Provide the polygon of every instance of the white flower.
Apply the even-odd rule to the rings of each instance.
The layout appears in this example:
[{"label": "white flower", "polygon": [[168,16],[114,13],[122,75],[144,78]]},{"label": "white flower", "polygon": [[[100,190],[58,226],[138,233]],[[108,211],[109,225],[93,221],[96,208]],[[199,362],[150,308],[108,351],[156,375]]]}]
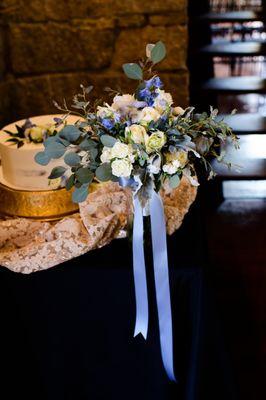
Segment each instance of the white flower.
[{"label": "white flower", "polygon": [[132,165],[128,159],[116,159],[111,163],[112,173],[114,176],[121,177],[129,177],[131,173],[132,169]]},{"label": "white flower", "polygon": [[174,107],[172,112],[174,113],[172,114],[176,116],[184,114],[185,110],[181,107],[177,106],[178,107]]},{"label": "white flower", "polygon": [[100,157],[101,162],[104,163],[110,162],[112,158],[112,153],[111,151],[112,149],[108,147],[104,147],[102,153]]},{"label": "white flower", "polygon": [[163,166],[163,171],[168,174],[171,175],[175,174],[180,166],[180,164],[178,160],[173,160],[172,162],[168,163]]},{"label": "white flower", "polygon": [[146,150],[148,154],[159,151],[164,145],[166,141],[166,138],[164,132],[158,130],[154,132],[149,136],[148,136],[146,141],[145,142]]},{"label": "white flower", "polygon": [[139,122],[142,124],[146,124],[152,121],[156,121],[155,122],[160,118],[160,114],[155,108],[151,107],[146,107],[137,113],[139,114],[137,114],[134,122]]},{"label": "white flower", "polygon": [[105,102],[105,106],[98,106],[97,109],[97,113],[96,113],[98,117],[102,119],[106,118],[111,117],[113,116],[116,110],[111,107],[111,106],[106,103]]},{"label": "white flower", "polygon": [[77,154],[81,157],[80,163],[82,166],[86,166],[89,165],[90,161],[90,157],[89,152],[85,151],[81,151]]},{"label": "white flower", "polygon": [[122,143],[119,141],[117,141],[111,149],[111,154],[112,158],[118,158],[122,159],[130,156],[131,155],[131,151],[130,147],[126,144]]},{"label": "white flower", "polygon": [[139,144],[143,144],[145,143],[145,139],[148,136],[146,130],[143,126],[135,124],[133,124],[125,129],[125,133],[126,137],[129,137],[134,143]]},{"label": "white flower", "polygon": [[155,99],[154,104],[155,109],[160,113],[162,113],[173,104],[173,99],[170,93],[165,92],[164,90],[158,89],[155,91],[159,94],[158,95]]},{"label": "white flower", "polygon": [[157,154],[154,155],[148,158],[148,164],[147,169],[149,173],[154,174],[158,174],[160,172],[161,166],[161,156]]},{"label": "white flower", "polygon": [[116,95],[113,100],[112,106],[111,107],[116,110],[117,110],[129,107],[133,107],[135,102],[135,100],[134,96],[129,94],[124,94],[126,95]]},{"label": "white flower", "polygon": [[170,152],[165,155],[166,157],[167,162],[172,162],[176,160],[178,161],[180,167],[182,168],[187,164],[188,160],[188,155],[186,151],[182,149],[176,151],[172,153],[170,153]]}]

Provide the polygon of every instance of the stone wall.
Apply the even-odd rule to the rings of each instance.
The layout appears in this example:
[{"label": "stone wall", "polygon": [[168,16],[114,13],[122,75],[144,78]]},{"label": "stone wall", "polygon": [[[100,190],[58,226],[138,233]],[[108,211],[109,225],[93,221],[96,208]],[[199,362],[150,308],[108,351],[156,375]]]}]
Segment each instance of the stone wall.
[{"label": "stone wall", "polygon": [[4,110],[4,119],[9,120],[22,117],[56,111],[52,103],[53,99],[60,102],[64,96],[68,101],[79,88],[80,83],[87,85],[91,84],[96,88],[93,92],[95,97],[104,95],[104,87],[109,86],[115,89],[120,86],[124,91],[131,89],[134,83],[126,78],[121,69],[122,63],[136,61],[144,54],[145,44],[162,40],[167,44],[168,56],[159,68],[167,89],[171,90],[177,103],[183,106],[188,102],[188,75],[186,65],[187,37],[187,23],[186,0],[35,0],[2,0],[2,36],[0,33],[0,51],[4,56],[5,64],[0,60],[1,97],[6,98],[8,92],[11,105],[0,103],[0,112]]}]

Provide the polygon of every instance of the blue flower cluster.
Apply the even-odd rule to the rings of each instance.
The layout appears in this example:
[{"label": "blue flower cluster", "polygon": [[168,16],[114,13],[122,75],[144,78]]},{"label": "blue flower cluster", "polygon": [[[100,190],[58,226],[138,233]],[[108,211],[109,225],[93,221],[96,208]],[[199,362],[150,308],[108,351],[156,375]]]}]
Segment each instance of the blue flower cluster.
[{"label": "blue flower cluster", "polygon": [[106,117],[101,120],[102,125],[106,128],[106,129],[111,130],[114,128],[116,123],[120,122],[120,115],[117,113],[113,113],[115,114],[110,115],[110,117]]},{"label": "blue flower cluster", "polygon": [[162,82],[158,76],[153,76],[150,80],[144,81],[144,85],[139,91],[138,95],[138,99],[146,102],[148,106],[153,106],[155,98],[158,96],[157,89],[161,89],[163,85]]}]

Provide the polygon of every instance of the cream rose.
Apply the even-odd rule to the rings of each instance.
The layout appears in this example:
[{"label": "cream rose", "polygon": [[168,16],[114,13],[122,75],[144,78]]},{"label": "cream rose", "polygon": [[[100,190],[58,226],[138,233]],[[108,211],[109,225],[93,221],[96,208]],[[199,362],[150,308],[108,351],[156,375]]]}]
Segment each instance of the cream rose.
[{"label": "cream rose", "polygon": [[117,141],[111,149],[111,157],[114,158],[125,158],[130,156],[131,154],[131,153],[130,149],[128,145]]},{"label": "cream rose", "polygon": [[125,131],[126,137],[129,137],[134,143],[139,144],[143,144],[145,143],[145,139],[148,136],[146,130],[143,126],[135,124],[131,125],[132,126],[127,127]]},{"label": "cream rose", "polygon": [[148,137],[145,142],[146,150],[148,154],[158,151],[163,147],[166,141],[165,134],[161,131],[157,130],[159,131],[156,131],[149,136]]},{"label": "cream rose", "polygon": [[114,176],[121,177],[129,177],[131,173],[132,169],[132,165],[128,159],[116,159],[111,163],[112,173]]},{"label": "cream rose", "polygon": [[173,104],[173,99],[170,93],[165,92],[164,90],[158,89],[155,91],[159,94],[158,95],[155,99],[154,104],[155,109],[160,113],[162,114],[163,112]]},{"label": "cream rose", "polygon": [[116,95],[113,100],[112,106],[111,107],[116,110],[123,108],[133,107],[134,105],[135,100],[134,96],[129,94],[124,94],[126,95]]},{"label": "cream rose", "polygon": [[156,121],[160,118],[160,114],[155,108],[151,107],[145,107],[137,114],[135,122],[139,122],[146,125],[148,123],[152,121]]}]

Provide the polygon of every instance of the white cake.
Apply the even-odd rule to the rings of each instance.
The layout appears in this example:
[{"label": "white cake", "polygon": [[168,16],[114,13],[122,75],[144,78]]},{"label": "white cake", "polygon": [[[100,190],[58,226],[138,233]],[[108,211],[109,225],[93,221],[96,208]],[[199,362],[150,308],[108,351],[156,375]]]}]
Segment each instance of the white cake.
[{"label": "white cake", "polygon": [[[43,143],[24,142],[23,146],[19,148],[13,143],[7,142],[7,140],[11,138],[9,134],[3,131],[6,130],[15,133],[17,132],[16,125],[21,126],[25,123],[25,120],[21,120],[4,127],[0,133],[0,146],[1,172],[0,182],[14,189],[23,190],[30,190],[34,191],[39,190],[50,190],[48,177],[53,167],[64,164],[62,160],[53,160],[46,166],[41,166],[35,162],[34,158],[37,153],[43,150]],[[59,118],[63,115],[42,115],[44,116],[31,117],[29,120],[37,126],[55,123],[54,122],[53,118]],[[78,118],[74,116],[69,116],[67,119],[67,123],[74,124]]]}]

